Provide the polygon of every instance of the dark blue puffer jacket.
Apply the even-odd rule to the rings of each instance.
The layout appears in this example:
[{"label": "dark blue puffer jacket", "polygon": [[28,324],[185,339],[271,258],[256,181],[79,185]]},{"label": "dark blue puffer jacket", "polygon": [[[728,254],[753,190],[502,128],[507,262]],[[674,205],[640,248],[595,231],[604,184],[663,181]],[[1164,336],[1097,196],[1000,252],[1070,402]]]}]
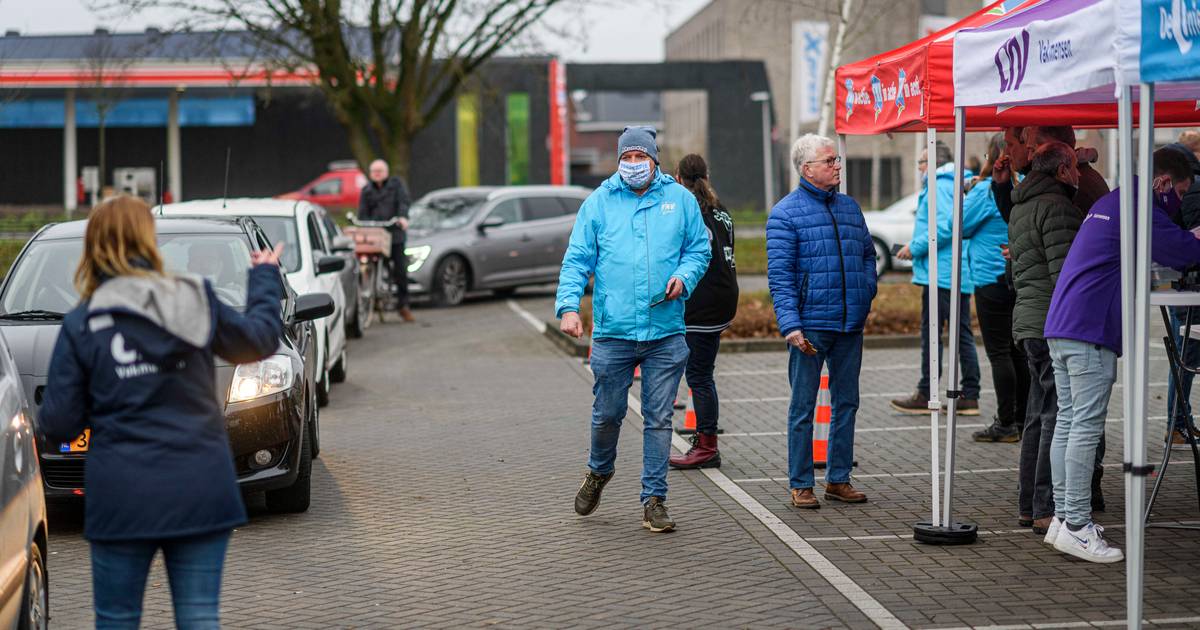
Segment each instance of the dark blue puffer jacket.
[{"label": "dark blue puffer jacket", "polygon": [[801,185],[773,207],[767,222],[768,282],[780,331],[783,337],[796,330],[855,332],[862,331],[876,290],[875,252],[860,206],[848,195],[820,190],[801,179]]}]

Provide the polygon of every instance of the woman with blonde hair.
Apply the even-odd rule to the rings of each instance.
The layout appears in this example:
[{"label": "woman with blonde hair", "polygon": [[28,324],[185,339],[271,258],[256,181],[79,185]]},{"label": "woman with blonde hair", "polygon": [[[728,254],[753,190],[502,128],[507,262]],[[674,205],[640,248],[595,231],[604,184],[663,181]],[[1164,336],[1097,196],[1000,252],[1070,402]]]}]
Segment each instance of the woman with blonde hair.
[{"label": "woman with blonde hair", "polygon": [[51,444],[72,439],[88,428],[91,432],[85,479],[85,537],[91,544],[94,608],[97,628],[137,628],[140,622],[145,583],[153,556],[161,548],[169,578],[177,628],[186,629],[219,628],[218,608],[222,567],[231,530],[248,520],[237,483],[222,410],[215,391],[214,354],[235,363],[258,361],[276,351],[282,331],[280,304],[282,289],[278,261],[281,248],[253,253],[244,315],[217,300],[209,282],[198,276],[166,274],[156,241],[155,222],[147,203],[125,195],[102,202],[90,213],[75,281],[82,301],[64,317],[51,362],[38,428]]}]

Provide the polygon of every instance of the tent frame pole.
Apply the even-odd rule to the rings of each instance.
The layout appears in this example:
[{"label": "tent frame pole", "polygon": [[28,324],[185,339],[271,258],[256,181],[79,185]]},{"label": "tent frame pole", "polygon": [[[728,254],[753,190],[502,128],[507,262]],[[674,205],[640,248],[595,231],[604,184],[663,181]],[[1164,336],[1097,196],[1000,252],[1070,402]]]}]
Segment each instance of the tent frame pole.
[{"label": "tent frame pole", "polygon": [[940,398],[940,379],[938,355],[940,340],[939,314],[938,263],[936,172],[937,129],[929,128],[926,135],[926,166],[928,245],[928,310],[929,314],[928,329],[928,359],[929,387],[928,406],[930,410],[931,444],[932,526],[941,527],[939,476],[940,472],[939,453],[940,438],[939,431],[941,403]]}]

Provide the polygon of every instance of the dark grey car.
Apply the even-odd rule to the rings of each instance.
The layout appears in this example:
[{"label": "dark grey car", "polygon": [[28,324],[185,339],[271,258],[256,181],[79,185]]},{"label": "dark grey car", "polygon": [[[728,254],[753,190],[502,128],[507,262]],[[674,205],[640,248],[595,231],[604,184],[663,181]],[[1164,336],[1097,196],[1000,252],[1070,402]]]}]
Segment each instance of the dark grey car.
[{"label": "dark grey car", "polygon": [[441,189],[426,195],[412,205],[406,250],[409,262],[409,293],[430,295],[436,305],[456,305],[461,303],[469,290],[491,290],[503,296],[524,285],[556,282],[577,211],[591,191],[580,187],[560,186],[512,186]]}]

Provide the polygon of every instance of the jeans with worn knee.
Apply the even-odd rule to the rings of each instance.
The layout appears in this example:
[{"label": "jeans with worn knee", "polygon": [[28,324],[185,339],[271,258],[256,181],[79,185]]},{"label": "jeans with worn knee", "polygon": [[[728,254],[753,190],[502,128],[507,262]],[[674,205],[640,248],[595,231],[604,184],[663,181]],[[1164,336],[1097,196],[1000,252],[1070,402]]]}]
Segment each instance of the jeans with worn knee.
[{"label": "jeans with worn knee", "polygon": [[620,428],[627,413],[627,400],[636,367],[641,366],[641,399],[643,422],[643,461],[641,502],[645,503],[651,497],[666,499],[668,464],[672,432],[673,405],[689,354],[684,335],[678,334],[656,340],[644,342],[607,338],[595,339],[592,344],[591,367],[594,377],[593,393],[595,397],[592,414],[589,468],[597,474],[606,475],[614,472]]},{"label": "jeans with worn knee", "polygon": [[1117,354],[1112,350],[1096,344],[1069,339],[1048,339],[1058,399],[1057,420],[1050,452],[1055,512],[1060,519],[1075,526],[1085,525],[1092,520],[1092,481],[1098,448],[1104,430],[1110,396],[1116,377]]},{"label": "jeans with worn knee", "polygon": [[849,483],[853,463],[854,433],[857,412],[860,404],[859,379],[861,369],[863,336],[861,332],[845,333],[822,331],[804,331],[805,337],[817,351],[815,355],[807,355],[789,345],[789,375],[792,392],[788,413],[788,451],[789,485],[792,489],[812,488],[814,484],[813,427],[815,408],[823,366],[828,364],[831,411],[825,479],[827,483]]},{"label": "jeans with worn knee", "polygon": [[91,541],[91,552],[95,623],[97,630],[136,630],[140,624],[146,579],[154,556],[160,548],[163,552],[174,609],[176,627],[180,630],[219,630],[219,601],[223,563],[231,532],[227,530],[209,534],[177,538],[108,542]]}]

